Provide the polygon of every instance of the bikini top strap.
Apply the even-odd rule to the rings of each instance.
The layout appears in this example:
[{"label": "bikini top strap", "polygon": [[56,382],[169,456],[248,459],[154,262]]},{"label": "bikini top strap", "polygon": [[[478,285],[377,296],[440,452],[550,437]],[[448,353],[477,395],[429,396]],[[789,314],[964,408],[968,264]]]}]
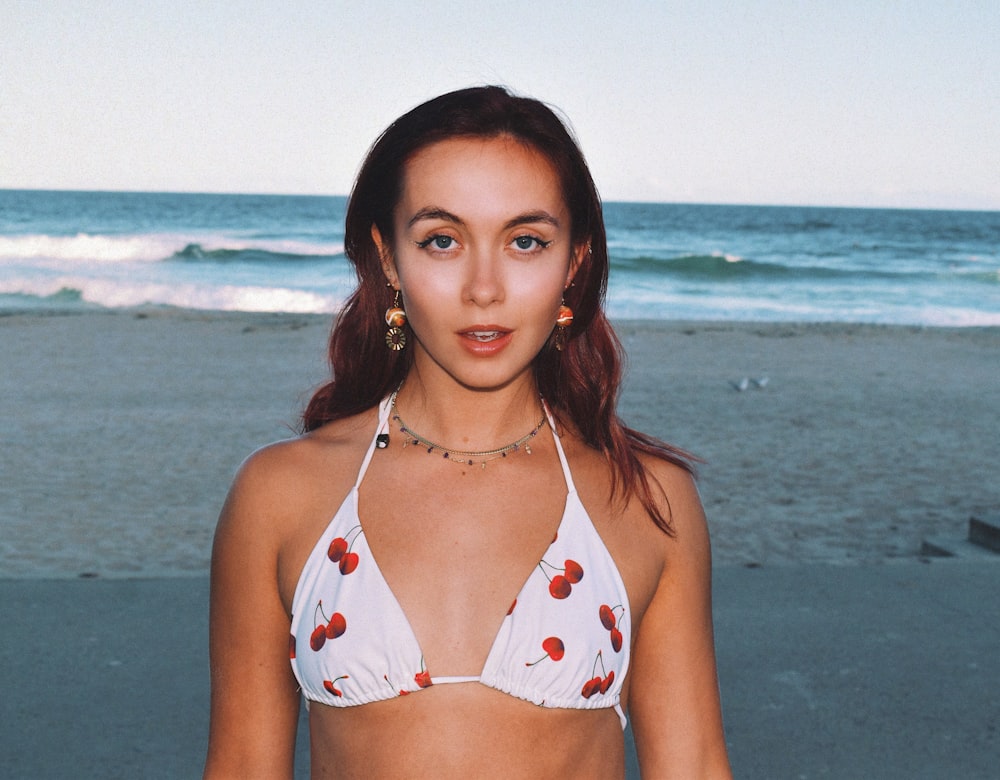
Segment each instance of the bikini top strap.
[{"label": "bikini top strap", "polygon": [[546,416],[549,427],[552,432],[554,441],[558,456],[560,460],[568,493],[572,494],[576,491],[569,465],[561,443],[559,434],[552,414],[543,398],[542,403],[543,409]]},{"label": "bikini top strap", "polygon": [[355,484],[355,489],[359,489],[361,483],[377,448],[379,443],[379,437],[383,434],[387,434],[388,430],[392,396],[390,395],[383,400],[379,406],[378,425],[372,439],[362,463]]}]

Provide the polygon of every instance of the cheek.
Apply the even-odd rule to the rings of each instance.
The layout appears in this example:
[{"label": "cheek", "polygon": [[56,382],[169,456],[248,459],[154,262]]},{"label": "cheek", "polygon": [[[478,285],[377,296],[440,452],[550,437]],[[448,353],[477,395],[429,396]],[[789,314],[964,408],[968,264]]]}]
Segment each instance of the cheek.
[{"label": "cheek", "polygon": [[455,292],[440,275],[423,274],[419,275],[400,273],[400,281],[404,291],[403,299],[405,308],[410,325],[419,329],[422,324],[441,316],[445,315],[456,299]]},{"label": "cheek", "polygon": [[545,273],[537,273],[516,281],[508,286],[508,290],[513,296],[523,301],[525,306],[535,309],[555,310],[561,302],[564,290],[565,273],[560,269],[547,269]]}]

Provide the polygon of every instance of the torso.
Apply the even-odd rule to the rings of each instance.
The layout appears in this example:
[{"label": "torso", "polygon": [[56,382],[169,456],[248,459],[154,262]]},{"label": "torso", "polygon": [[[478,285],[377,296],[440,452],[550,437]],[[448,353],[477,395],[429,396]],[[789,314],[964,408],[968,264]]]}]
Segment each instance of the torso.
[{"label": "torso", "polygon": [[[367,540],[435,675],[478,675],[510,603],[551,542],[566,504],[566,487],[551,433],[546,429],[532,444],[533,455],[521,453],[486,467],[461,467],[418,449],[393,446],[375,453],[359,490],[359,512]],[[618,718],[612,710],[547,710],[481,685],[446,685],[421,691],[419,695],[341,709],[315,704],[310,711],[315,776],[324,776],[320,756],[329,758],[329,775],[378,777],[401,765],[441,767],[444,759],[455,763],[451,772],[482,776],[482,766],[502,766],[506,777],[519,776],[518,761],[523,761],[524,776],[570,771],[579,776],[616,777],[622,772],[622,740]],[[353,486],[378,418],[374,409],[353,419],[339,421],[287,446],[296,462],[297,497],[288,511],[278,562],[280,596],[289,615],[300,573],[318,539]],[[665,561],[665,538],[634,500],[626,508],[609,500],[610,474],[602,456],[565,431],[561,439],[581,500],[622,576],[628,594],[634,633],[655,590]],[[627,702],[627,681],[621,700]]]}]

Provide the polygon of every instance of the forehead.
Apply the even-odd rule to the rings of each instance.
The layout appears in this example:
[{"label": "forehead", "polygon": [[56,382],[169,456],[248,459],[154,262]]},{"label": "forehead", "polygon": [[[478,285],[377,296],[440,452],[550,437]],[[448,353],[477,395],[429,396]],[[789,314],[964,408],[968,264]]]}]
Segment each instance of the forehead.
[{"label": "forehead", "polygon": [[497,213],[502,216],[531,209],[544,208],[555,211],[565,211],[561,184],[555,168],[547,158],[533,147],[508,136],[492,138],[454,138],[434,143],[416,152],[404,166],[400,210],[410,212],[432,205],[458,213]]}]

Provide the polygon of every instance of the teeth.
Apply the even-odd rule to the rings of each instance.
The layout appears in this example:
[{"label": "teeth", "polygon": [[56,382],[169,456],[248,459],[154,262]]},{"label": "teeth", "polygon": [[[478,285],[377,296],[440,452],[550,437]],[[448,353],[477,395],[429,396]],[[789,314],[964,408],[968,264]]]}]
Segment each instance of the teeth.
[{"label": "teeth", "polygon": [[478,341],[489,341],[499,337],[499,333],[496,331],[472,331],[467,334]]}]

